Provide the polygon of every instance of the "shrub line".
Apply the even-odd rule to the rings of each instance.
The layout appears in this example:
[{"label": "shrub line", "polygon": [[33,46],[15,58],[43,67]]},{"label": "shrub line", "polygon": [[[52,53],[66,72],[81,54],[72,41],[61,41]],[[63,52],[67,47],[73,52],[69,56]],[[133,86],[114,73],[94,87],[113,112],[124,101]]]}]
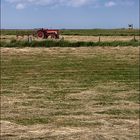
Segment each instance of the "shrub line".
[{"label": "shrub line", "polygon": [[81,47],[85,46],[89,47],[102,46],[111,46],[115,47],[120,46],[139,46],[140,44],[139,44],[140,42],[135,40],[128,41],[126,42],[120,41],[104,42],[72,42],[59,40],[59,41],[52,40],[38,41],[34,41],[30,42],[26,41],[20,41],[12,40],[11,42],[7,42],[1,41],[0,44],[1,47]]}]

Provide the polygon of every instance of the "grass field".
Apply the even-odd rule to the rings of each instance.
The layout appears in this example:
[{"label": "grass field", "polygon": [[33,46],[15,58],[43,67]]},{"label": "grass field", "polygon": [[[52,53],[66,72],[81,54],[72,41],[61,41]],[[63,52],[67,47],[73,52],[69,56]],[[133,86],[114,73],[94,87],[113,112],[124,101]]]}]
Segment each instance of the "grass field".
[{"label": "grass field", "polygon": [[91,36],[132,36],[134,35],[139,36],[140,34],[140,30],[136,29],[131,30],[125,29],[86,29],[80,30],[80,29],[78,30],[61,30],[62,35],[81,35],[86,36],[84,35]]},{"label": "grass field", "polygon": [[1,129],[1,139],[4,140],[34,139],[39,140],[63,140],[114,140],[138,140],[139,138],[139,47],[130,47],[99,47],[59,48],[1,48]]},{"label": "grass field", "polygon": [[26,41],[16,41],[14,40],[10,42],[0,42],[0,46],[3,47],[17,48],[32,47],[39,47],[37,48],[42,47],[51,48],[52,46],[57,47],[85,47],[83,46],[90,47],[104,46],[113,47],[117,47],[130,46],[137,47],[139,46],[139,42],[137,41],[121,42],[122,41],[106,42],[77,42],[61,41],[55,41],[51,40],[47,41],[34,41],[30,42]]},{"label": "grass field", "polygon": [[[124,37],[120,36],[99,36],[101,37],[97,36],[85,36],[69,35],[60,35],[60,39],[62,39],[62,38],[66,41],[72,42],[76,42],[80,41],[81,43],[81,41],[88,42],[98,42],[100,38],[101,43],[102,42],[110,42],[117,41],[121,41],[125,42],[130,41],[135,39],[140,41],[140,36],[122,36]],[[1,35],[1,41],[7,41],[16,40],[27,40],[28,38],[28,36],[24,36],[24,38],[20,37],[17,38],[19,39],[17,39],[16,35]],[[32,36],[33,40],[40,41],[42,41],[42,39],[36,38]],[[43,40],[45,40],[44,38]]]},{"label": "grass field", "polygon": [[83,46],[89,47],[106,46],[114,47],[121,46],[131,46],[135,47],[139,46],[140,42],[139,37],[131,38],[131,40],[125,41],[121,40],[121,41],[114,40],[110,41],[104,41],[100,39],[95,41],[94,40],[88,41],[89,40],[85,41],[75,41],[64,39],[55,40],[51,39],[42,39],[32,38],[32,41],[29,41],[27,37],[26,39],[25,37],[21,39],[9,38],[8,40],[7,38],[1,39],[0,43],[0,47],[6,47],[15,48],[15,47],[19,48],[28,47],[46,47],[48,48],[53,46],[54,47],[85,47]]},{"label": "grass field", "polygon": [[[140,34],[140,30],[138,29],[129,30],[127,29],[81,29],[77,30],[79,29],[74,30],[66,29],[62,29],[64,30],[60,30],[60,34],[63,35],[74,35],[89,36],[132,36],[136,35],[134,36],[139,36]],[[35,29],[29,30],[11,30],[5,29],[7,30],[1,30],[1,34],[4,35],[24,35],[33,34],[36,29],[34,30]]]}]

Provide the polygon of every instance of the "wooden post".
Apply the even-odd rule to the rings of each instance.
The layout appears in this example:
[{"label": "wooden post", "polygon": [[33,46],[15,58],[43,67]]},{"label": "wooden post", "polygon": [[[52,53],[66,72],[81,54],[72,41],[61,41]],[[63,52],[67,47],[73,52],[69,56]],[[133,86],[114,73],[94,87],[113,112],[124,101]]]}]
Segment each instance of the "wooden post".
[{"label": "wooden post", "polygon": [[101,42],[101,39],[99,35],[99,39],[98,42]]},{"label": "wooden post", "polygon": [[135,34],[133,40],[136,41]]},{"label": "wooden post", "polygon": [[32,38],[29,34],[28,36],[28,42],[31,43],[32,42]]},{"label": "wooden post", "polygon": [[29,43],[29,35],[27,35],[27,39]]}]

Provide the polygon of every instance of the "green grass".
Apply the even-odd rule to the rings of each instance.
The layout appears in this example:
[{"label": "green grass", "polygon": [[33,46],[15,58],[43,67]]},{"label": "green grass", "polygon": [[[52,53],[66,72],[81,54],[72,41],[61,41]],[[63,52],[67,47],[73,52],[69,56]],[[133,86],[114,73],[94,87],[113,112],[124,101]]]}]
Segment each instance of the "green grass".
[{"label": "green grass", "polygon": [[139,30],[137,29],[132,30],[124,29],[87,29],[79,30],[81,29],[77,30],[79,29],[75,30],[63,30],[61,31],[62,35],[81,35],[86,36],[84,35],[89,36],[129,36],[138,35],[136,36],[140,35]]},{"label": "green grass", "polygon": [[[52,119],[47,117],[41,118],[39,115],[37,118],[33,117],[34,118],[24,118],[22,119],[18,118],[20,119],[16,118],[16,122],[19,124],[24,125],[28,125],[41,124],[48,124],[51,120]],[[13,121],[12,119],[11,121]]]},{"label": "green grass", "polygon": [[132,116],[130,115],[135,116],[139,116],[139,112],[140,113],[138,109],[137,110],[123,109],[124,110],[118,109],[110,109],[106,111],[97,112],[95,113],[101,114],[105,114],[114,115],[119,117],[120,115],[127,116],[125,117],[130,116]]},{"label": "green grass", "polygon": [[[60,34],[63,35],[77,35],[92,36],[135,36],[133,35],[139,36],[140,34],[138,29],[129,30],[127,29],[79,29],[73,30],[67,29],[65,30],[60,30]],[[34,30],[11,30],[5,29],[7,30],[1,30],[1,34],[4,35],[25,35],[32,34],[36,31]]]},{"label": "green grass", "polygon": [[[99,114],[115,115],[115,117],[122,114],[124,116],[132,118],[138,116],[138,111],[128,109],[116,110],[118,109],[103,111],[99,112],[99,109],[103,110],[104,107],[117,105],[116,108],[120,105],[122,105],[122,101],[131,103],[138,104],[138,93],[137,95],[139,81],[138,54],[138,47],[128,47],[124,48],[122,47],[118,49],[105,47],[98,50],[98,46],[94,48],[75,48],[77,50],[72,50],[72,48],[54,48],[43,50],[39,53],[37,49],[29,48],[33,50],[27,53],[14,48],[15,52],[12,48],[8,51],[2,52],[1,63],[1,97],[3,98],[1,107],[2,111],[1,119],[12,121],[23,125],[42,124],[47,124],[51,123],[62,126],[78,126],[93,127],[97,124],[93,120],[92,115]],[[123,98],[121,98],[116,95],[122,93],[122,97],[126,93],[131,91],[135,91],[131,93]],[[90,117],[85,122],[80,118],[81,116]],[[82,92],[90,91],[91,94],[83,95]],[[72,116],[79,117],[79,119],[72,118]],[[114,104],[117,100],[118,104]],[[69,117],[69,121],[65,120]],[[80,53],[82,49],[84,50]],[[110,53],[108,52],[112,49]]]},{"label": "green grass", "polygon": [[69,119],[71,120],[64,120],[63,122],[59,122],[59,125],[61,125],[65,127],[69,126],[74,127],[98,127],[102,125],[104,125],[100,122],[94,121],[92,121],[88,120],[90,121],[82,120],[75,120]]},{"label": "green grass", "polygon": [[140,42],[136,40],[129,41],[127,42],[121,41],[105,42],[77,42],[61,41],[55,41],[51,40],[43,41],[32,41],[31,43],[27,41],[20,41],[12,40],[11,42],[7,42],[1,41],[0,44],[1,47],[80,47],[85,46],[89,47],[102,46],[114,46],[112,47],[121,46],[139,46]]},{"label": "green grass", "polygon": [[2,29],[1,31],[1,35],[25,35],[32,34],[36,31],[34,30],[24,30],[18,29],[20,30],[14,29]]}]

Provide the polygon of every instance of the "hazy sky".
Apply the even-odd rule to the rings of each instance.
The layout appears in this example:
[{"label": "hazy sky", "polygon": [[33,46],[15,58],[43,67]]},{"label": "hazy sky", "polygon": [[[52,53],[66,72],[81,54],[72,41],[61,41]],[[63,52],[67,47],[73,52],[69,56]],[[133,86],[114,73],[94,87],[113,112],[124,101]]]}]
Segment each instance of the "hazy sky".
[{"label": "hazy sky", "polygon": [[74,28],[72,29],[79,28],[120,28],[127,27],[129,23],[130,24],[134,24],[134,27],[138,28],[139,26],[139,0],[1,0],[1,28],[40,28],[44,27],[49,28]]}]

